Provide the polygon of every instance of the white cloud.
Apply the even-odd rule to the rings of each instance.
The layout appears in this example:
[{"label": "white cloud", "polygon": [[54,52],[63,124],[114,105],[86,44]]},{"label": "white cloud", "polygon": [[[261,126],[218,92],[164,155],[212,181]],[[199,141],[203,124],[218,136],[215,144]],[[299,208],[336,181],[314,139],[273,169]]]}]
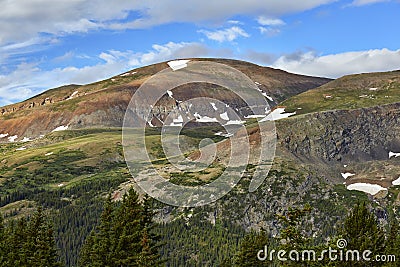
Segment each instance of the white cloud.
[{"label": "white cloud", "polygon": [[387,2],[391,0],[355,0],[349,5],[352,6],[360,6],[373,4],[383,2]]},{"label": "white cloud", "polygon": [[242,25],[244,24],[240,21],[236,20],[228,20],[227,23],[229,24],[238,25]]},{"label": "white cloud", "polygon": [[67,52],[61,56],[54,58],[54,62],[55,61],[61,62],[64,61],[71,59],[75,56],[75,53],[73,51],[69,51]]},{"label": "white cloud", "polygon": [[275,28],[269,27],[270,28],[260,26],[260,27],[257,28],[260,30],[260,33],[271,37],[274,36],[278,35],[281,31],[279,28]]},{"label": "white cloud", "polygon": [[[24,42],[39,36],[44,33],[56,36],[99,29],[131,29],[144,28],[172,22],[222,22],[237,15],[250,15],[272,17],[278,17],[285,14],[304,11],[336,1],[334,0],[308,0],[300,1],[284,0],[280,1],[272,0],[254,0],[250,1],[234,0],[223,0],[206,2],[198,0],[190,0],[178,3],[174,0],[157,1],[153,0],[133,1],[117,0],[113,1],[93,0],[89,1],[83,0],[36,0],[34,1],[1,1],[0,18],[0,45]],[[135,14],[132,19],[127,19],[130,13]]]},{"label": "white cloud", "polygon": [[[201,44],[197,43],[176,43],[170,42],[163,45],[153,45],[152,50],[146,52],[138,53],[130,51],[122,51],[112,50],[100,53],[97,57],[102,61],[95,65],[78,68],[73,66],[62,68],[56,68],[48,71],[40,69],[37,64],[22,63],[18,65],[17,69],[7,75],[0,75],[0,106],[9,104],[24,100],[47,89],[56,87],[67,84],[85,84],[108,78],[140,65],[147,65],[158,62],[178,58],[203,57],[209,55],[218,55],[218,53],[226,53],[223,51],[213,51]],[[67,52],[63,57],[70,55]]]},{"label": "white cloud", "polygon": [[220,42],[231,41],[229,42],[233,41],[239,37],[250,37],[250,35],[241,28],[236,26],[233,27],[221,30],[211,31],[201,30],[198,32],[205,34],[207,37],[209,39]]},{"label": "white cloud", "polygon": [[274,18],[271,18],[263,16],[258,16],[257,21],[261,26],[258,27],[259,30],[261,34],[271,37],[275,36],[281,33],[281,29],[280,28],[286,24],[283,20]]},{"label": "white cloud", "polygon": [[261,25],[266,26],[282,26],[286,24],[283,20],[279,19],[273,19],[262,16],[261,16],[257,18],[257,22]]},{"label": "white cloud", "polygon": [[306,75],[330,77],[335,78],[350,74],[370,72],[388,71],[400,69],[400,50],[394,51],[386,49],[350,52],[320,56],[316,55],[313,51],[303,53],[301,52],[288,55],[282,56],[273,63],[271,67],[283,69],[287,71]]}]

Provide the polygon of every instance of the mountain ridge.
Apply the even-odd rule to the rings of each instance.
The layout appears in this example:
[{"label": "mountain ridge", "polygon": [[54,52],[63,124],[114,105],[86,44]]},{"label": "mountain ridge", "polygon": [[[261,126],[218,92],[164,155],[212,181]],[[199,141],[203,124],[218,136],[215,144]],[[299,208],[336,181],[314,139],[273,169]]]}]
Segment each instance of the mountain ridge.
[{"label": "mountain ridge", "polygon": [[[52,131],[60,127],[76,129],[88,127],[121,127],[123,116],[130,99],[139,86],[151,76],[168,67],[167,62],[162,62],[123,73],[104,80],[86,85],[67,85],[49,90],[22,102],[0,108],[0,133],[19,137],[15,140],[20,140],[25,137],[34,138]],[[284,71],[256,65],[248,62],[224,59],[190,59],[194,61],[211,61],[226,64],[241,71],[255,81],[260,90],[273,100],[268,103],[273,107],[283,100],[297,94],[319,86],[329,81],[329,79],[292,74]],[[164,98],[164,105],[169,112],[175,105],[175,99]],[[183,98],[191,98],[191,91],[181,90]],[[163,114],[153,114],[160,120],[165,115]],[[195,85],[189,88],[200,88],[202,85]],[[233,102],[237,103],[236,98],[229,97]],[[207,96],[206,89],[202,95]]]}]

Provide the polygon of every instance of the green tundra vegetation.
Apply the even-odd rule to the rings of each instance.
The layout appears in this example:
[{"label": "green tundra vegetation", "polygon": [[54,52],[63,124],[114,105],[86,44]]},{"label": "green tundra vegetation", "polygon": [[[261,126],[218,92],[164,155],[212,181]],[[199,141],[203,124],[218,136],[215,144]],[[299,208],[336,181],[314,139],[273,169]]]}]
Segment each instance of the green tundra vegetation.
[{"label": "green tundra vegetation", "polygon": [[[62,266],[78,266],[78,260],[84,266],[90,266],[90,261],[85,263],[84,252],[91,243],[101,239],[103,225],[101,220],[104,210],[111,209],[111,217],[116,218],[122,202],[112,202],[112,209],[103,203],[110,193],[121,189],[121,185],[132,179],[123,160],[121,141],[121,131],[117,129],[88,129],[52,133],[37,141],[32,142],[26,151],[14,151],[19,146],[15,144],[4,144],[0,146],[5,164],[0,167],[0,208],[6,227],[12,222],[17,225],[18,220],[32,217],[39,206],[46,210],[46,217],[53,226],[57,257]],[[316,237],[312,239],[312,244],[324,244],[328,238],[339,234],[338,226],[343,224],[344,216],[357,200],[367,202],[375,211],[379,208],[374,202],[370,202],[365,194],[346,190],[344,185],[330,185],[306,168],[278,156],[264,184],[252,194],[247,191],[254,166],[249,165],[243,178],[229,194],[212,205],[191,209],[174,208],[154,201],[155,222],[150,233],[160,237],[160,242],[156,245],[158,253],[166,266],[205,266],[232,265],[243,239],[250,228],[242,221],[247,216],[255,216],[259,224],[273,222],[276,226],[279,221],[276,215],[291,206],[310,204],[312,208],[311,215],[318,230]],[[398,194],[398,187],[394,187],[389,190],[387,211],[399,209],[392,204]],[[159,148],[154,140],[158,138],[156,128],[153,135],[148,137],[154,153],[159,153]],[[198,128],[197,135],[202,137],[214,135],[209,128]],[[196,145],[200,139],[191,129],[187,136]],[[277,243],[268,227],[263,226],[271,244]],[[397,231],[393,222],[394,214],[388,214],[393,226],[391,236],[397,236]],[[171,179],[177,183],[186,183],[187,181],[171,174]],[[311,184],[311,190],[301,192],[297,190],[307,184]],[[270,207],[271,203],[282,203],[279,205]],[[271,213],[267,208],[277,211]],[[385,229],[386,237],[389,230]]]}]

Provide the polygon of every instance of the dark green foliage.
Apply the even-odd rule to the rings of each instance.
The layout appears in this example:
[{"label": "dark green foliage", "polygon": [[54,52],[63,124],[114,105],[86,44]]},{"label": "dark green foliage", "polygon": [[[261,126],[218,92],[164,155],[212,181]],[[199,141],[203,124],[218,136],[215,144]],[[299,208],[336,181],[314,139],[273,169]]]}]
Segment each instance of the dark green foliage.
[{"label": "dark green foliage", "polygon": [[0,266],[25,266],[29,267],[33,266],[42,267],[53,267],[62,266],[58,260],[58,255],[54,238],[53,228],[49,220],[45,216],[41,208],[38,208],[37,212],[28,221],[24,218],[17,221],[11,221],[6,228],[0,221],[1,226],[0,235],[1,235],[0,248]]},{"label": "dark green foliage", "polygon": [[281,234],[280,238],[284,241],[283,249],[289,250],[296,249],[300,250],[306,248],[306,245],[310,244],[309,238],[305,236],[304,231],[304,223],[303,225],[304,217],[311,213],[311,208],[308,204],[303,208],[290,208],[285,215],[277,215],[279,220],[283,225],[283,229],[281,230]]},{"label": "dark green foliage", "polygon": [[79,264],[81,266],[160,266],[161,262],[157,247],[158,237],[152,232],[153,224],[152,220],[153,212],[149,201],[146,197],[142,206],[137,193],[131,188],[128,193],[124,195],[122,202],[118,206],[113,204],[110,195],[106,200],[100,223],[96,228],[89,236],[81,252]]},{"label": "dark green foliage", "polygon": [[[382,230],[379,226],[376,217],[367,208],[365,203],[357,203],[345,220],[342,235],[347,242],[346,249],[362,251],[368,250],[372,251],[372,255],[380,255],[384,254],[385,250],[384,246],[385,240],[384,232]],[[353,261],[342,265],[345,266],[380,266],[383,265],[377,262],[369,263],[360,261],[360,262]]]},{"label": "dark green foliage", "polygon": [[[272,263],[267,259],[264,261],[259,260],[257,257],[258,252],[261,250],[265,251],[265,246],[270,247],[271,244],[270,239],[265,231],[262,230],[258,233],[253,232],[245,236],[241,243],[239,251],[235,258],[235,266],[242,267],[249,267],[268,266]],[[260,253],[260,258],[264,257],[264,253]]]},{"label": "dark green foliage", "polygon": [[386,241],[385,246],[385,254],[388,255],[394,255],[397,262],[389,262],[384,266],[392,267],[396,266],[400,266],[400,234],[399,223],[397,219],[396,218],[392,218],[392,220],[389,231]]}]

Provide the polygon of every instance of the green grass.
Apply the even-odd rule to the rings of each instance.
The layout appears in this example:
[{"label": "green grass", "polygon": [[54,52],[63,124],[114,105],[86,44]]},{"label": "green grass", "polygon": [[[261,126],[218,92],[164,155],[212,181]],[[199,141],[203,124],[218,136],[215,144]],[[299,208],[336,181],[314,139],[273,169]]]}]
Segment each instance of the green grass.
[{"label": "green grass", "polygon": [[[286,112],[292,112],[296,111],[296,115],[331,110],[346,110],[370,107],[400,102],[400,73],[394,71],[393,73],[367,74],[347,76],[327,84],[318,88],[314,89],[293,97],[280,104],[286,107]],[[370,88],[377,88],[377,90],[370,90]]]}]

